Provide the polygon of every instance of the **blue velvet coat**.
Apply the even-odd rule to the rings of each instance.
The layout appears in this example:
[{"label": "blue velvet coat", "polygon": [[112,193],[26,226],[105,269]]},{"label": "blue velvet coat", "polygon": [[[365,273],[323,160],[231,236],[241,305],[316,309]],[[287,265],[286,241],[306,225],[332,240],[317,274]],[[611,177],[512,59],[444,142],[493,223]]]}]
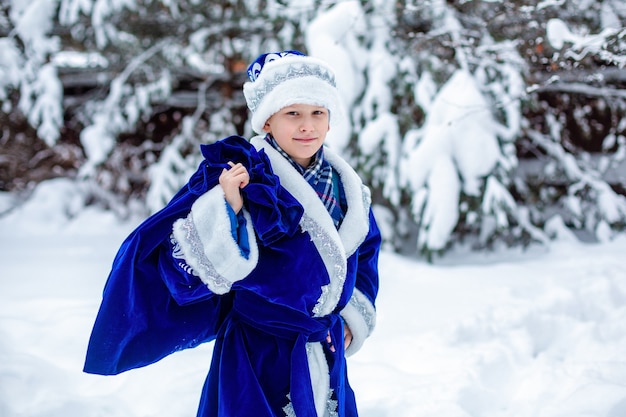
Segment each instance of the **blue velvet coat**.
[{"label": "blue velvet coat", "polygon": [[[375,300],[378,289],[378,256],[381,238],[370,208],[369,192],[349,165],[330,150],[325,150],[325,157],[339,175],[345,192],[348,209],[339,231],[314,191],[290,163],[260,137],[248,141],[235,136],[201,148],[205,159],[188,183],[164,209],[147,219],[124,241],[115,259],[103,293],[103,299],[90,339],[84,371],[91,373],[115,374],[152,363],[176,351],[215,339],[212,363],[202,394],[198,417],[294,416],[301,417],[357,416],[354,394],[348,383],[345,357],[358,350],[375,326]],[[239,225],[240,234],[247,236],[248,248],[244,252],[233,230],[233,222],[217,179],[227,161],[243,162],[250,174],[250,184],[243,189],[245,221]],[[343,348],[343,322],[350,327],[354,339],[346,352]],[[330,331],[334,352],[325,340]]]}]

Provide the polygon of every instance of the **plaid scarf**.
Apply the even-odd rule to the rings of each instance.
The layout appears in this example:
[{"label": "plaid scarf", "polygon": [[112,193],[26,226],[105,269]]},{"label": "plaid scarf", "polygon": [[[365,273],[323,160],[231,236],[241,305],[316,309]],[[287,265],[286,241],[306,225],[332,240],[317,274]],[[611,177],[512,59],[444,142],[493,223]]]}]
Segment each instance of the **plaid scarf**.
[{"label": "plaid scarf", "polygon": [[315,191],[331,216],[336,228],[339,228],[344,217],[345,197],[339,181],[335,183],[333,170],[331,166],[324,157],[323,148],[322,146],[313,157],[309,166],[305,168],[296,162],[283,150],[280,147],[274,138],[269,134],[264,138],[269,144],[288,160],[295,169],[299,172]]}]

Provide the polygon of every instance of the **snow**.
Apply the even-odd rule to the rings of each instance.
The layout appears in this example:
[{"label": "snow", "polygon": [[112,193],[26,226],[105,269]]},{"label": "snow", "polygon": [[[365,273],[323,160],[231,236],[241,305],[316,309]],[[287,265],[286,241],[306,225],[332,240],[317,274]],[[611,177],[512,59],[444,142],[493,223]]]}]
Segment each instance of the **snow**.
[{"label": "snow", "polygon": [[32,106],[29,99],[27,102],[29,109],[28,117],[31,125],[38,126],[37,132],[39,137],[45,141],[48,146],[53,146],[56,142],[60,135],[60,130],[63,125],[63,110],[60,105],[63,95],[63,87],[57,75],[56,67],[51,64],[46,64],[41,67],[39,73],[39,77],[30,87],[36,98]]},{"label": "snow", "polygon": [[52,61],[57,67],[72,68],[106,68],[109,64],[108,60],[101,54],[97,52],[62,51],[53,57]]},{"label": "snow", "polygon": [[[435,250],[444,248],[459,218],[458,204],[461,188],[466,195],[480,195],[481,186],[501,157],[495,130],[496,123],[488,109],[488,105],[479,90],[473,77],[463,70],[458,70],[434,98],[424,125],[421,140],[415,147],[410,140],[407,146],[414,146],[405,150],[406,155],[400,170],[401,175],[400,182],[407,185],[414,196],[420,195],[422,189],[427,187],[428,193],[423,201],[413,197],[413,211],[415,219],[421,221],[421,230],[417,248],[427,247]],[[425,213],[421,214],[423,204]]]},{"label": "snow", "polygon": [[2,101],[2,110],[7,113],[10,111],[11,106],[11,102],[5,99],[9,96],[9,89],[19,85],[23,61],[21,57],[15,41],[8,38],[0,38],[0,76],[0,101]]},{"label": "snow", "polygon": [[[511,169],[516,165],[515,148],[499,142],[513,140],[520,128],[520,98],[525,87],[513,64],[501,65],[488,60],[476,75],[459,68],[438,91],[431,73],[393,55],[388,25],[379,20],[392,14],[392,10],[383,11],[382,1],[377,12],[366,16],[360,2],[349,1],[340,3],[317,16],[307,28],[307,46],[311,55],[336,64],[338,87],[345,87],[351,94],[342,93],[346,107],[352,109],[351,130],[356,132],[356,146],[364,157],[356,164],[374,186],[383,185],[383,196],[398,208],[403,193],[410,195],[413,219],[420,229],[415,244],[415,252],[442,250],[449,244],[461,214],[458,207],[462,195],[481,198],[485,191],[485,181],[495,174],[498,167]],[[410,82],[412,78],[416,101],[426,113],[425,121],[419,129],[411,129],[403,136],[400,126],[402,120],[392,107],[392,83]],[[508,204],[511,197],[499,192],[491,205],[496,216],[521,216],[515,204]],[[447,6],[441,3],[446,31],[460,36],[461,26]],[[506,115],[506,125],[500,125],[492,113],[492,106],[485,91],[491,90],[493,98],[503,102],[502,108]],[[327,143],[346,151],[349,137],[333,129]],[[523,62],[509,42],[498,53],[512,63]],[[352,18],[369,21],[367,33],[360,26],[346,30],[346,25],[356,23]],[[355,35],[360,35],[368,45],[367,50],[354,44]],[[492,87],[500,84],[486,74],[500,74],[506,87]],[[456,54],[464,65],[466,58],[457,47]],[[400,70],[407,77],[407,81],[397,81]],[[360,97],[359,105],[354,107],[355,97]],[[507,213],[500,211],[501,206],[508,207]],[[364,73],[367,83],[361,82]],[[393,7],[387,1],[384,7]],[[497,48],[489,43],[488,48]]]},{"label": "snow", "polygon": [[27,47],[31,48],[40,53],[52,52],[52,50],[46,51],[48,43],[45,38],[47,34],[53,26],[51,17],[55,14],[56,3],[44,0],[32,0],[30,1],[12,1],[10,12],[12,21],[16,22],[15,29],[19,36],[27,45]]},{"label": "snow", "polygon": [[[563,238],[546,247],[534,247],[524,253],[511,250],[480,254],[451,254],[432,265],[383,251],[380,263],[381,282],[376,329],[361,351],[349,359],[349,373],[363,417],[470,417],[623,417],[626,413],[626,272],[623,266],[626,236],[595,245],[581,243],[562,233]],[[24,205],[6,211],[18,200],[8,194],[0,194],[3,215],[0,227],[0,416],[15,417],[170,417],[195,415],[203,381],[209,368],[212,344],[179,352],[153,365],[111,377],[88,375],[81,372],[87,342],[111,262],[122,240],[142,219],[119,222],[111,213],[85,206],[80,187],[65,179],[43,182]],[[554,223],[555,230],[564,228]]]},{"label": "snow", "polygon": [[318,15],[308,24],[306,32],[306,43],[308,54],[331,64],[335,74],[338,91],[343,100],[342,115],[331,115],[331,117],[339,117],[341,123],[335,125],[329,134],[326,140],[328,144],[341,150],[347,146],[350,136],[350,127],[349,112],[359,93],[363,89],[365,81],[361,71],[365,64],[362,59],[363,51],[359,47],[356,39],[359,33],[363,32],[363,11],[358,2],[346,1],[337,4],[324,13]]},{"label": "snow", "polygon": [[566,42],[569,42],[573,44],[573,49],[579,49],[587,47],[594,48],[599,48],[606,42],[606,38],[619,32],[619,29],[609,28],[604,29],[599,35],[579,35],[570,31],[565,22],[555,18],[548,21],[547,28],[548,39],[551,45],[557,49],[561,49]]},{"label": "snow", "polygon": [[[626,213],[626,200],[578,166],[576,159],[546,139],[536,138],[578,184],[563,201],[580,226],[592,223],[597,245],[579,243],[557,215],[549,220],[544,230],[557,241],[522,253],[510,250],[484,254],[450,253],[433,265],[384,252],[381,258],[381,288],[377,329],[361,351],[348,362],[363,417],[408,416],[461,417],[622,417],[626,415],[626,279],[623,264],[626,236],[615,236],[608,223],[618,222]],[[194,416],[211,355],[212,344],[173,355],[156,364],[112,378],[81,373],[87,341],[111,262],[123,239],[141,219],[120,222],[110,213],[86,205],[86,192],[79,184],[61,178],[38,185],[30,199],[18,208],[22,196],[0,193],[0,417],[81,417]],[[515,212],[515,204],[503,183],[492,174],[497,165],[512,167],[516,161],[497,142],[514,138],[522,125],[518,98],[526,91],[517,66],[484,61],[474,75],[460,70],[439,91],[431,73],[390,55],[383,20],[392,15],[393,2],[375,1],[380,16],[367,15],[359,1],[342,1],[312,19],[305,34],[308,53],[334,64],[348,122],[331,131],[328,143],[343,151],[350,139],[351,123],[360,124],[358,148],[369,155],[381,149],[389,161],[374,164],[373,179],[385,183],[384,196],[397,203],[401,186],[410,188],[412,213],[422,229],[417,243],[435,250],[445,247],[459,216],[459,194],[483,195],[481,241],[486,241],[493,230],[507,227],[508,215]],[[99,47],[122,35],[108,19],[121,9],[137,7],[133,0],[61,0],[54,2],[12,0],[9,16],[30,54],[24,60],[12,38],[0,39],[0,99],[7,97],[11,88],[21,87],[21,107],[50,146],[58,139],[60,91],[55,66],[107,65],[102,56],[61,51],[58,38],[48,34],[56,7],[61,22],[69,25],[89,15]],[[80,173],[89,176],[114,148],[115,136],[145,113],[152,97],[167,96],[171,82],[167,74],[147,86],[130,89],[125,80],[143,62],[166,45],[156,45],[135,58],[113,83],[110,95],[91,112],[92,124],[82,130],[80,139],[88,159]],[[607,54],[605,42],[621,33],[624,7],[619,0],[603,1],[601,30],[596,34],[585,33],[557,18],[547,22],[547,41],[575,61],[594,54],[623,68],[625,57]],[[425,124],[400,138],[397,116],[391,113],[389,82],[403,72],[416,79],[412,92],[427,116]],[[176,184],[165,165],[184,170],[184,161],[168,150],[150,173],[155,186],[148,199],[153,211]],[[197,32],[187,53],[188,63],[208,72],[221,71],[220,65],[203,63],[200,54],[206,33]],[[438,33],[450,32],[458,42],[460,26],[441,0],[432,8],[444,14]],[[513,42],[482,46],[497,49],[502,61],[517,63]],[[506,113],[506,126],[500,126],[489,111],[488,90]],[[519,209],[516,220],[539,241],[546,237],[530,225],[528,209]],[[381,229],[390,237],[398,221],[380,206]],[[574,193],[588,187],[595,193],[596,207],[585,205]],[[545,0],[532,8],[542,10],[565,4],[563,0]],[[559,121],[546,116],[555,139],[561,135]],[[459,65],[468,66],[462,49],[457,49]],[[503,80],[488,79],[495,67]],[[175,1],[160,2],[175,10]],[[6,100],[2,108],[8,113],[11,103]],[[361,96],[364,106],[355,106]]]},{"label": "snow", "polygon": [[[546,28],[548,41],[555,49],[560,49],[567,43],[572,45],[571,50],[564,55],[577,61],[582,60],[588,53],[597,54],[607,61],[612,61],[620,67],[626,66],[626,58],[621,54],[613,54],[603,49],[608,43],[608,37],[623,35],[623,28],[619,27],[615,27],[614,20],[618,18],[613,15],[613,19],[609,21],[610,14],[606,6],[603,7],[602,18],[606,26],[599,34],[579,34],[572,32],[562,20],[555,18],[548,21]],[[580,54],[573,52],[576,50],[582,50]]]}]

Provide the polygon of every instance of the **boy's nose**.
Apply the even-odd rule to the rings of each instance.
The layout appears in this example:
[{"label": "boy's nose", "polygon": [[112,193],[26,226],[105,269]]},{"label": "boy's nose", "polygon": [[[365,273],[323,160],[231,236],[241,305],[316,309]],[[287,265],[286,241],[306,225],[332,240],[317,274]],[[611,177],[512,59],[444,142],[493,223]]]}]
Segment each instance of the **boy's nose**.
[{"label": "boy's nose", "polygon": [[304,132],[305,131],[310,131],[314,129],[314,126],[311,120],[307,118],[304,118],[300,126],[300,130]]}]

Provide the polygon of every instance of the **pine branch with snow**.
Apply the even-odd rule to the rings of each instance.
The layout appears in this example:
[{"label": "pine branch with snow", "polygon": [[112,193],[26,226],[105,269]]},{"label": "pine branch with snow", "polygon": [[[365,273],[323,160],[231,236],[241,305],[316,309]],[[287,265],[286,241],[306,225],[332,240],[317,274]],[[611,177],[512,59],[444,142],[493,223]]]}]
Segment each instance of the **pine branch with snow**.
[{"label": "pine branch with snow", "polygon": [[[625,11],[620,0],[597,2],[548,0],[526,5],[508,0],[484,1],[404,0],[400,2],[332,2],[284,0],[226,2],[110,0],[11,0],[0,7],[0,94],[3,149],[32,149],[24,160],[52,176],[81,174],[91,198],[123,214],[129,202],[138,201],[152,211],[161,207],[184,182],[199,162],[198,146],[232,134],[251,135],[241,89],[247,64],[262,52],[295,48],[329,62],[335,69],[345,108],[344,123],[332,129],[326,143],[344,155],[372,189],[375,210],[388,248],[431,257],[469,242],[477,248],[545,242],[559,224],[588,232],[601,241],[624,229],[626,130],[623,80]],[[1,165],[0,187],[8,189],[39,181]],[[70,158],[63,169],[46,154]],[[0,156],[0,165],[17,158]]]}]

